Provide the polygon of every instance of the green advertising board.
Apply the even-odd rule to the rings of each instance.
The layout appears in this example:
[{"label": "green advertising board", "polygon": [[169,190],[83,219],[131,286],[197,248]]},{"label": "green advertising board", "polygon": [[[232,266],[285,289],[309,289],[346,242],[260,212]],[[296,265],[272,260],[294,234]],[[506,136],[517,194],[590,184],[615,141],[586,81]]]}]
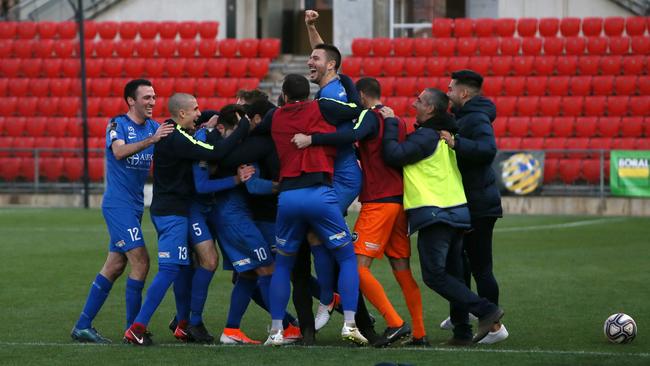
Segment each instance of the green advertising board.
[{"label": "green advertising board", "polygon": [[610,187],[612,195],[627,196],[650,197],[650,151],[611,150],[610,161]]}]

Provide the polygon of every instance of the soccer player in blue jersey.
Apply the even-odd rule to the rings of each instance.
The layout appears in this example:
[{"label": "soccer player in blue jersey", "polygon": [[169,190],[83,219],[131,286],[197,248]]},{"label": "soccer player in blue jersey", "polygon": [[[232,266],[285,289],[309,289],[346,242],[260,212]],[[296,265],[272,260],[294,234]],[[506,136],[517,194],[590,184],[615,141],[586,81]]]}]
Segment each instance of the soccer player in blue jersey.
[{"label": "soccer player in blue jersey", "polygon": [[170,135],[156,143],[154,150],[154,175],[153,198],[151,208],[151,216],[158,235],[158,248],[159,270],[148,289],[143,305],[133,323],[125,332],[124,339],[127,343],[146,346],[152,344],[151,337],[147,330],[147,326],[154,312],[161,302],[167,290],[176,279],[183,266],[188,266],[190,260],[188,247],[189,217],[191,201],[194,190],[194,184],[192,172],[192,163],[197,160],[217,160],[227,154],[248,131],[249,127],[248,121],[244,119],[230,137],[222,140],[214,146],[194,139],[191,134],[194,129],[194,124],[200,113],[196,98],[188,94],[178,93],[169,98],[168,107],[172,118],[165,122],[174,126],[174,130]]},{"label": "soccer player in blue jersey", "polygon": [[126,315],[127,329],[140,309],[142,291],[149,267],[149,260],[142,234],[141,221],[144,208],[143,199],[143,190],[153,158],[153,145],[173,131],[172,126],[160,126],[152,118],[156,97],[151,81],[138,79],[127,83],[124,90],[124,98],[128,106],[128,112],[111,119],[106,132],[106,176],[107,182],[102,204],[102,212],[110,235],[109,254],[101,270],[97,275],[92,285],[82,312],[71,333],[71,338],[79,342],[100,343],[110,343],[110,340],[104,337],[92,327],[92,321],[98,313],[109,293],[115,280],[124,272],[128,261],[131,265],[131,271],[128,276],[126,288]]}]

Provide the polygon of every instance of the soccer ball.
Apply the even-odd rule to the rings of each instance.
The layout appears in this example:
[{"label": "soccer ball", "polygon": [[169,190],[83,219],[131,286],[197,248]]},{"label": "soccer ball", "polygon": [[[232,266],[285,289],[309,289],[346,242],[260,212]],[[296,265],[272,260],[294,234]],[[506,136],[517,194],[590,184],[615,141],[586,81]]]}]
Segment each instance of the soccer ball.
[{"label": "soccer ball", "polygon": [[629,315],[622,313],[617,313],[608,317],[604,324],[604,333],[610,342],[615,343],[629,343],[636,337],[637,331],[637,327],[635,322]]}]

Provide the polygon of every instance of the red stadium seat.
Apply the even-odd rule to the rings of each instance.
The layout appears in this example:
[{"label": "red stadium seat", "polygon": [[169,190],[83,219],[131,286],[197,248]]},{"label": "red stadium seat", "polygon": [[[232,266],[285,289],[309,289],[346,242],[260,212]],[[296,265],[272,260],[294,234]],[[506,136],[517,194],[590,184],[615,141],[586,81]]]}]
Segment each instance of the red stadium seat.
[{"label": "red stadium seat", "polygon": [[609,95],[613,94],[614,77],[610,75],[605,76],[596,76],[592,78],[593,94],[596,95]]},{"label": "red stadium seat", "polygon": [[67,180],[73,182],[81,180],[83,174],[83,170],[84,166],[83,159],[79,158],[72,157],[64,158],[63,169],[63,177]]},{"label": "red stadium seat", "polygon": [[495,136],[498,137],[502,137],[506,135],[507,127],[507,122],[508,118],[505,118],[499,117],[494,120],[492,124],[494,131]]},{"label": "red stadium seat", "polygon": [[584,36],[598,36],[602,33],[603,23],[603,19],[599,17],[587,17],[582,20],[582,32]]},{"label": "red stadium seat", "polygon": [[578,96],[586,96],[592,94],[592,77],[587,75],[588,76],[577,76],[571,77],[570,84],[571,95]]},{"label": "red stadium seat", "polygon": [[480,18],[475,20],[475,32],[476,36],[481,37],[494,37],[496,23],[493,18]]},{"label": "red stadium seat", "polygon": [[90,20],[86,20],[85,22],[84,20],[84,36],[86,40],[92,40],[96,37],[97,33],[97,23],[94,21]]},{"label": "red stadium seat", "polygon": [[[596,184],[600,183],[601,172],[600,161],[599,159],[586,159],[581,162],[581,175],[588,183],[592,184]],[[604,174],[604,168],[603,171]]]},{"label": "red stadium seat", "polygon": [[100,108],[100,112],[106,117],[111,118],[119,114],[123,111],[123,104],[124,102],[122,98],[114,97],[110,97],[106,98],[102,98]]},{"label": "red stadium seat", "polygon": [[531,138],[523,138],[521,141],[521,148],[525,150],[543,150],[544,148],[544,139],[539,137],[533,137]]},{"label": "red stadium seat", "polygon": [[539,21],[539,32],[542,37],[556,37],[559,30],[559,23],[560,23],[558,18],[541,18]]},{"label": "red stadium seat", "polygon": [[29,89],[32,96],[40,97],[44,97],[49,96],[49,86],[50,80],[42,78],[40,79],[29,79]]},{"label": "red stadium seat", "polygon": [[566,17],[560,20],[560,31],[563,37],[574,37],[578,35],[580,31],[581,18]]},{"label": "red stadium seat", "polygon": [[195,94],[195,79],[191,78],[178,78],[174,79],[174,92],[186,93],[191,95]]},{"label": "red stadium seat", "polygon": [[50,84],[49,86],[51,95],[54,96],[65,97],[69,96],[71,90],[70,86],[72,79],[63,78],[65,79],[54,78],[50,80]]},{"label": "red stadium seat", "polygon": [[[637,88],[637,77],[633,75],[625,75],[621,76],[617,76],[614,80],[614,90],[616,93],[616,95],[625,95],[627,96],[636,94]],[[646,91],[650,92],[650,78],[647,76],[641,76],[639,79],[639,94],[647,94]]]},{"label": "red stadium seat", "polygon": [[452,57],[448,58],[447,63],[447,74],[450,74],[456,71],[469,68],[469,57],[463,56],[459,57]]},{"label": "red stadium seat", "polygon": [[510,75],[512,68],[512,61],[514,59],[510,56],[503,57],[492,57],[492,71],[495,76],[506,76]]},{"label": "red stadium seat", "polygon": [[20,161],[20,169],[19,176],[24,179],[28,181],[34,181],[35,177],[35,171],[37,168],[35,165],[35,159],[31,157],[23,157]]},{"label": "red stadium seat", "polygon": [[[0,97],[3,97],[7,95],[7,85],[9,81],[9,79],[5,78],[0,78]],[[1,134],[1,128],[0,130],[0,136]],[[0,118],[1,121],[3,119],[1,118]]]},{"label": "red stadium seat", "polygon": [[19,176],[21,158],[5,158],[0,158],[0,176],[3,180],[8,181],[12,181],[16,180]]},{"label": "red stadium seat", "polygon": [[483,82],[482,91],[484,95],[491,96],[501,96],[503,93],[503,89],[504,77],[499,76],[495,77],[485,77]]},{"label": "red stadium seat", "polygon": [[158,33],[158,22],[150,21],[144,21],[139,23],[138,31],[140,36],[141,40],[151,40],[155,38]]},{"label": "red stadium seat", "polygon": [[621,127],[621,117],[598,117],[597,129],[600,136],[605,137],[618,137],[620,133]]},{"label": "red stadium seat", "polygon": [[381,88],[381,93],[382,97],[390,97],[394,95],[395,86],[395,82],[396,78],[390,77],[380,77],[382,78],[377,78]]},{"label": "red stadium seat", "polygon": [[630,49],[630,37],[611,37],[609,40],[609,53],[616,55],[624,55],[629,53]]},{"label": "red stadium seat", "polygon": [[544,55],[562,55],[564,51],[564,42],[565,42],[564,38],[556,37],[545,37],[543,43]]},{"label": "red stadium seat", "polygon": [[373,56],[378,57],[387,57],[391,55],[393,46],[391,40],[388,38],[375,38],[371,40]]},{"label": "red stadium seat", "polygon": [[[100,115],[100,108],[101,102],[103,97],[90,97],[88,98],[87,99],[87,110],[88,116],[93,117]],[[110,87],[111,83],[110,82],[106,84],[108,84]]]},{"label": "red stadium seat", "polygon": [[516,19],[512,18],[499,18],[495,20],[495,29],[498,36],[503,37],[513,37],[516,27]]},{"label": "red stadium seat", "polygon": [[407,76],[424,76],[424,70],[426,58],[422,57],[407,57],[404,61],[404,69]]},{"label": "red stadium seat", "polygon": [[78,97],[63,97],[60,99],[59,110],[60,114],[66,117],[74,117],[78,114],[80,107],[80,101]]},{"label": "red stadium seat", "polygon": [[[53,56],[54,51],[56,42],[63,41],[65,40],[44,39],[44,40],[33,41],[32,46],[32,51],[35,57],[44,58],[49,58]],[[58,48],[58,52],[65,51],[61,48]]]},{"label": "red stadium seat", "polygon": [[104,158],[89,158],[89,180],[97,182],[102,180],[104,176]]},{"label": "red stadium seat", "polygon": [[[58,59],[47,59],[43,61],[42,68],[45,77],[53,78],[57,78],[61,76],[62,64],[62,60]],[[89,60],[87,60],[87,67],[89,64]],[[90,77],[89,73],[86,74]]]},{"label": "red stadium seat", "polygon": [[218,78],[226,76],[227,64],[228,60],[221,58],[214,58],[212,59],[208,59],[206,65],[206,71],[209,77]]},{"label": "red stadium seat", "polygon": [[504,85],[505,95],[510,96],[520,96],[524,95],[525,83],[526,79],[523,77],[511,77],[504,80]]},{"label": "red stadium seat", "polygon": [[31,117],[37,115],[38,98],[34,97],[21,97],[20,102],[16,106],[18,115],[27,117]]},{"label": "red stadium seat", "polygon": [[102,117],[93,117],[88,119],[89,137],[105,137],[106,133],[107,124],[107,120]]},{"label": "red stadium seat", "polygon": [[404,68],[404,57],[385,57],[383,61],[383,67],[385,76],[393,76],[398,77],[402,76]]},{"label": "red stadium seat", "polygon": [[530,121],[529,128],[532,136],[538,138],[549,137],[551,133],[552,125],[552,121],[551,117],[544,116],[546,117],[532,117]]},{"label": "red stadium seat", "polygon": [[565,51],[567,55],[582,55],[585,53],[586,43],[585,38],[581,37],[567,37],[565,41]]},{"label": "red stadium seat", "polygon": [[516,97],[509,97],[505,96],[507,97],[503,97],[493,98],[497,108],[497,113],[503,116],[512,116],[516,115],[517,99]]},{"label": "red stadium seat", "polygon": [[520,37],[533,37],[536,35],[538,26],[538,18],[520,18],[517,23],[517,32]]},{"label": "red stadium seat", "polygon": [[36,78],[40,76],[42,63],[42,59],[27,59],[22,61],[21,66],[21,70],[24,76],[30,78]]},{"label": "red stadium seat", "polygon": [[8,94],[12,96],[23,97],[27,96],[29,89],[29,79],[11,79],[11,82],[8,83]]},{"label": "red stadium seat", "polygon": [[361,75],[361,67],[363,59],[361,57],[357,57],[351,56],[353,57],[347,57],[342,60],[342,72],[347,75],[352,77],[356,77]]},{"label": "red stadium seat", "polygon": [[135,50],[138,57],[147,58],[153,58],[155,53],[157,44],[152,40],[141,40],[135,43]]},{"label": "red stadium seat", "polygon": [[117,59],[106,60],[103,65],[103,73],[109,77],[120,77],[122,74],[124,62],[124,59],[116,58]]},{"label": "red stadium seat", "polygon": [[363,38],[356,38],[352,40],[351,47],[353,56],[360,57],[366,57],[370,55],[372,48],[372,43],[371,39]]},{"label": "red stadium seat", "polygon": [[35,137],[29,137],[25,136],[18,138],[14,138],[12,143],[11,148],[16,150],[20,149],[26,151],[18,151],[14,152],[14,156],[29,157],[33,156],[33,152],[31,150],[35,148]]},{"label": "red stadium seat", "polygon": [[119,30],[118,30],[120,37],[121,41],[128,40],[132,40],[137,36],[138,32],[139,23],[132,21],[122,21],[119,25]]},{"label": "red stadium seat", "polygon": [[515,75],[528,76],[532,74],[534,67],[534,56],[521,56],[513,58],[513,68]]},{"label": "red stadium seat", "polygon": [[588,148],[597,151],[593,151],[588,154],[592,157],[599,157],[602,151],[604,157],[608,159],[609,157],[609,150],[611,150],[613,143],[613,138],[598,137],[594,137],[590,138],[587,146]]},{"label": "red stadium seat", "polygon": [[43,176],[46,180],[51,181],[57,181],[61,177],[63,170],[64,163],[63,158],[59,157],[47,157],[49,158],[44,158],[39,161],[39,174]]},{"label": "red stadium seat", "polygon": [[621,132],[623,137],[641,137],[643,134],[643,126],[644,122],[642,117],[623,117],[621,120]]},{"label": "red stadium seat", "polygon": [[224,79],[222,77],[217,83],[217,94],[221,97],[234,97],[238,88],[237,80],[232,78],[228,78]]},{"label": "red stadium seat", "polygon": [[474,34],[474,19],[468,18],[454,18],[454,37],[472,37]]},{"label": "red stadium seat", "polygon": [[604,29],[606,36],[611,37],[617,36],[621,36],[625,27],[625,18],[621,17],[608,17],[604,19]]},{"label": "red stadium seat", "polygon": [[17,27],[16,22],[12,21],[4,21],[0,22],[0,39],[11,39],[15,38],[16,34],[16,29]]},{"label": "red stadium seat", "polygon": [[644,73],[646,61],[644,56],[636,55],[632,56],[627,56],[623,58],[623,65],[622,63],[623,70],[624,75],[636,75]]},{"label": "red stadium seat", "polygon": [[[0,39],[0,58],[5,58],[10,57],[12,56],[13,44],[13,40],[8,40]],[[1,25],[4,22],[0,22]]]},{"label": "red stadium seat", "polygon": [[601,56],[580,56],[578,59],[578,67],[581,75],[598,75],[600,70],[600,64]]},{"label": "red stadium seat", "polygon": [[60,101],[58,97],[39,97],[38,100],[38,110],[39,114],[43,116],[50,117],[58,115],[59,105]]},{"label": "red stadium seat", "polygon": [[456,38],[440,38],[435,40],[434,48],[438,56],[449,57],[454,56],[456,52],[456,48],[457,40]]},{"label": "red stadium seat", "polygon": [[13,52],[16,57],[24,59],[31,58],[33,54],[32,45],[35,43],[30,40],[15,40],[13,46]]},{"label": "red stadium seat", "polygon": [[386,104],[394,110],[396,115],[401,116],[407,116],[411,114],[410,99],[407,97],[395,97],[388,99],[391,101]]},{"label": "red stadium seat", "polygon": [[250,38],[248,39],[243,39],[238,41],[238,46],[239,56],[242,57],[253,58],[257,57],[259,44],[259,40]]},{"label": "red stadium seat", "polygon": [[202,77],[205,73],[206,59],[196,58],[190,58],[186,60],[185,67],[185,72],[188,76],[193,77]]},{"label": "red stadium seat", "polygon": [[44,39],[50,39],[55,37],[57,33],[57,23],[50,21],[41,21],[37,22],[37,32],[41,40]]},{"label": "red stadium seat", "polygon": [[530,77],[530,76],[526,78],[526,94],[530,96],[542,96],[546,94],[547,84],[548,78],[545,76]]},{"label": "red stadium seat", "polygon": [[96,23],[97,27],[97,31],[102,39],[107,40],[113,40],[117,34],[119,26],[118,22],[112,21],[102,21]]},{"label": "red stadium seat", "polygon": [[192,39],[196,38],[199,30],[199,26],[198,22],[194,21],[181,21],[178,25],[178,32],[181,38],[185,40]]},{"label": "red stadium seat", "polygon": [[528,55],[535,56],[541,54],[542,44],[542,38],[534,37],[523,38],[522,47],[522,51],[523,55]]},{"label": "red stadium seat", "polygon": [[559,159],[553,158],[549,158],[549,154],[547,154],[544,163],[543,172],[544,170],[544,183],[551,183],[555,182],[558,178],[559,170]]},{"label": "red stadium seat", "polygon": [[414,52],[415,56],[428,57],[432,56],[434,53],[435,40],[431,38],[416,38],[414,42]]},{"label": "red stadium seat", "polygon": [[552,75],[555,71],[557,59],[555,56],[537,56],[535,58],[533,67],[537,75],[541,76],[548,75]]},{"label": "red stadium seat", "polygon": [[558,96],[563,96],[568,95],[569,87],[570,83],[569,80],[570,80],[568,76],[558,76],[549,78],[547,88],[548,86],[548,91],[549,95]]},{"label": "red stadium seat", "polygon": [[135,45],[134,41],[128,40],[123,40],[115,43],[115,50],[117,54],[118,57],[127,58],[133,57],[135,53]]},{"label": "red stadium seat", "polygon": [[624,116],[628,114],[629,108],[629,96],[624,95],[622,96],[608,96],[606,102],[607,116]]},{"label": "red stadium seat", "polygon": [[635,148],[636,142],[636,138],[626,137],[624,138],[615,138],[612,143],[612,149],[621,150],[634,150]]},{"label": "red stadium seat", "polygon": [[587,50],[590,55],[603,55],[607,53],[608,43],[607,38],[603,37],[588,37],[587,40]]},{"label": "red stadium seat", "polygon": [[133,78],[142,78],[144,74],[145,69],[147,60],[140,58],[133,58],[126,61],[123,65],[124,71],[127,76]]},{"label": "red stadium seat", "polygon": [[189,40],[183,40],[177,44],[177,46],[179,57],[191,58],[195,57],[197,50],[198,46],[197,42]]},{"label": "red stadium seat", "polygon": [[218,42],[214,39],[202,39],[198,44],[198,52],[200,57],[206,58],[210,58],[215,57],[218,47]]},{"label": "red stadium seat", "polygon": [[577,70],[577,64],[578,60],[577,56],[566,56],[564,57],[558,57],[556,66],[558,75],[575,75]]},{"label": "red stadium seat", "polygon": [[648,55],[650,52],[650,38],[646,36],[636,36],[631,38],[631,45],[632,53],[639,55]]},{"label": "red stadium seat", "polygon": [[400,78],[395,80],[399,80],[395,85],[395,95],[398,96],[413,97],[421,90],[417,90],[416,77],[406,77],[404,78]]},{"label": "red stadium seat", "polygon": [[478,40],[479,39],[475,38],[466,37],[458,39],[457,46],[459,56],[472,56],[476,54],[478,46]]},{"label": "red stadium seat", "polygon": [[[646,75],[642,75],[644,76],[639,76],[638,81],[638,90],[640,95],[650,95],[650,76]],[[634,94],[632,93],[618,93],[621,94]],[[623,77],[618,77],[621,78],[625,78],[625,76]]]},{"label": "red stadium seat", "polygon": [[160,39],[156,44],[156,52],[159,57],[166,58],[170,58],[175,56],[177,48],[177,44],[176,41],[167,39]]},{"label": "red stadium seat", "polygon": [[432,57],[426,59],[425,67],[429,76],[443,76],[446,70],[447,62],[447,58],[436,57]]},{"label": "red stadium seat", "polygon": [[239,78],[238,80],[237,78],[237,83],[238,89],[250,90],[257,89],[259,86],[259,80],[254,78]]},{"label": "red stadium seat", "polygon": [[[165,67],[167,77],[182,77],[184,72],[186,60],[181,58],[178,59],[172,58],[166,60]],[[230,67],[235,67],[240,64],[231,62],[227,65]],[[238,64],[236,65],[231,65],[233,64]],[[245,71],[245,64],[244,69]]]},{"label": "red stadium seat", "polygon": [[566,97],[562,97],[562,108],[564,116],[581,116],[583,113],[584,97],[578,96],[570,96]]},{"label": "red stadium seat", "polygon": [[7,136],[12,137],[20,137],[24,135],[27,130],[26,127],[26,121],[24,117],[20,117],[16,118],[7,118],[5,122],[5,132]]},{"label": "red stadium seat", "polygon": [[173,40],[176,38],[178,31],[178,22],[174,21],[164,21],[159,23],[158,31],[159,31],[160,38],[163,39]]},{"label": "red stadium seat", "polygon": [[0,98],[0,116],[12,116],[15,112],[16,105],[18,100],[17,97],[7,97],[3,98]]},{"label": "red stadium seat", "polygon": [[577,117],[575,123],[575,137],[595,137],[596,135],[598,117]]},{"label": "red stadium seat", "polygon": [[97,42],[94,48],[97,57],[105,58],[109,58],[113,56],[114,48],[114,44],[116,44],[112,41],[105,40],[101,40]]},{"label": "red stadium seat", "polygon": [[478,56],[470,58],[469,63],[474,71],[482,75],[488,75],[490,70],[491,58],[487,56]]},{"label": "red stadium seat", "polygon": [[62,63],[62,68],[63,74],[65,77],[74,78],[78,78],[80,75],[80,62],[78,59],[72,58],[70,59],[64,59]]},{"label": "red stadium seat", "polygon": [[37,33],[37,22],[29,21],[22,21],[17,23],[16,33],[18,38],[23,39],[32,39],[36,37]]},{"label": "red stadium seat", "polygon": [[502,137],[497,140],[497,145],[498,149],[503,150],[519,150],[521,147],[521,143],[522,139],[519,137]]},{"label": "red stadium seat", "polygon": [[170,97],[174,92],[174,84],[173,79],[169,78],[163,78],[159,79],[156,79],[154,83],[155,93],[156,91],[157,96],[166,97]]},{"label": "red stadium seat", "polygon": [[206,97],[206,98],[215,96],[216,85],[217,79],[211,78],[201,78],[197,79],[196,88],[196,93],[198,97]]},{"label": "red stadium seat", "polygon": [[238,43],[236,39],[223,39],[223,40],[219,42],[219,53],[221,57],[229,57],[227,58],[235,57],[237,53]]},{"label": "red stadium seat", "polygon": [[446,37],[450,37],[452,32],[453,26],[453,19],[447,18],[434,18],[432,22],[432,31],[433,37],[437,38]]},{"label": "red stadium seat", "polygon": [[202,21],[198,23],[198,29],[201,39],[214,39],[218,36],[219,23],[216,21]]},{"label": "red stadium seat", "polygon": [[529,122],[529,117],[510,117],[507,121],[507,130],[510,136],[515,137],[524,137],[528,136]]},{"label": "red stadium seat", "polygon": [[499,42],[498,38],[482,38],[478,44],[478,51],[481,56],[497,56],[499,47]]},{"label": "red stadium seat", "polygon": [[261,39],[259,45],[259,57],[274,59],[280,54],[280,39],[272,38],[266,39]]},{"label": "red stadium seat", "polygon": [[380,76],[382,72],[383,66],[383,58],[367,57],[363,59],[363,75],[368,76]]},{"label": "red stadium seat", "polygon": [[519,51],[521,47],[521,38],[501,38],[500,41],[500,47],[499,45],[501,55],[508,55],[515,56],[519,55]]},{"label": "red stadium seat", "polygon": [[164,73],[166,60],[161,58],[152,58],[146,60],[147,65],[145,70],[149,77],[162,77]]},{"label": "red stadium seat", "polygon": [[605,114],[606,98],[605,96],[593,96],[585,98],[585,116],[602,116]]},{"label": "red stadium seat", "polygon": [[412,56],[413,52],[413,48],[414,38],[397,38],[392,40],[393,46],[393,51],[395,56],[408,57]]},{"label": "red stadium seat", "polygon": [[650,150],[650,139],[648,138],[637,138],[639,139],[635,139],[635,149],[638,150]]},{"label": "red stadium seat", "polygon": [[[573,150],[585,150],[589,148],[589,138],[583,137],[575,137],[567,140],[567,148]],[[585,152],[581,151],[574,151],[566,153],[569,158],[583,159],[589,156],[589,154]]]},{"label": "red stadium seat", "polygon": [[646,24],[646,17],[627,17],[625,22],[625,26],[626,32],[628,36],[639,36],[644,34],[646,30],[647,25]]}]

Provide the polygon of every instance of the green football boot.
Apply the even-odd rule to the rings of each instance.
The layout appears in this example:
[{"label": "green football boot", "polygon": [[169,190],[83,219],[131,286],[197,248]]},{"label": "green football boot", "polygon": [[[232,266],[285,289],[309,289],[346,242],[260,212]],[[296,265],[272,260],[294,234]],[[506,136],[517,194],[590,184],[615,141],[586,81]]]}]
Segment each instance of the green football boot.
[{"label": "green football boot", "polygon": [[71,332],[71,338],[76,341],[83,343],[109,344],[113,342],[109,339],[104,337],[98,332],[94,328],[90,328],[82,329],[73,328]]}]

